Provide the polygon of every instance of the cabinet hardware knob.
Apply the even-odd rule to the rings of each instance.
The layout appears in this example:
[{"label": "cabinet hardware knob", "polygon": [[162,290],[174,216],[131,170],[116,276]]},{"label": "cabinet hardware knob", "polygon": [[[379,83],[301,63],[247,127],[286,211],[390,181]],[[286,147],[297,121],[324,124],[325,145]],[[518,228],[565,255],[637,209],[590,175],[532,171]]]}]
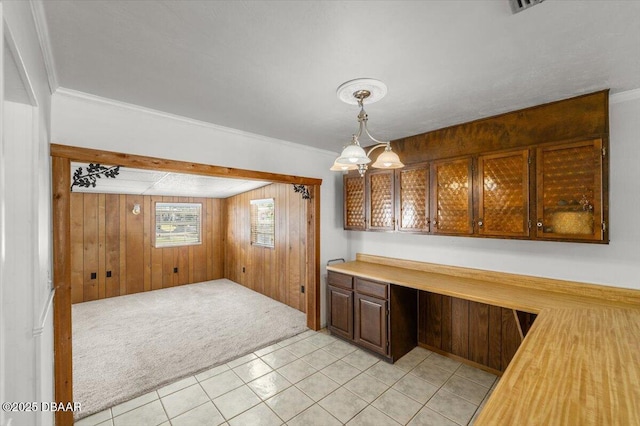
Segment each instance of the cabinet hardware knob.
[{"label": "cabinet hardware knob", "polygon": [[538,221],[537,223],[537,227],[540,228],[544,227],[543,226],[543,222],[542,221]]},{"label": "cabinet hardware knob", "polygon": [[478,226],[481,227],[483,226],[483,220],[481,219],[479,220],[478,221]]}]

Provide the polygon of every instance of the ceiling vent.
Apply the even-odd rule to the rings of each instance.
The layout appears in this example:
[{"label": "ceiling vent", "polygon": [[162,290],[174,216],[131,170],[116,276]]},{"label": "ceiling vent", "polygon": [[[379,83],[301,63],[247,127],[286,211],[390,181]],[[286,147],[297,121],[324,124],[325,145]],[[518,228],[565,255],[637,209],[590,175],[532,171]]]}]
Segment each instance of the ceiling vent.
[{"label": "ceiling vent", "polygon": [[509,2],[511,6],[512,11],[514,14],[520,12],[533,6],[543,2],[545,0],[509,0]]}]

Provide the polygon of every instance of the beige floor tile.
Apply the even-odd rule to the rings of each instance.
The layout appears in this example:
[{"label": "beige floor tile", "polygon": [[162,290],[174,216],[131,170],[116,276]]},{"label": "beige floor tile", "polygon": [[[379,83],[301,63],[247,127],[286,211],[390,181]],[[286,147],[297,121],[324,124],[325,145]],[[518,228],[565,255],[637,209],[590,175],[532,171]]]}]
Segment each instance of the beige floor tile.
[{"label": "beige floor tile", "polygon": [[138,426],[142,425],[149,426],[153,426],[158,425],[168,420],[167,416],[160,400],[156,400],[113,418],[114,426]]},{"label": "beige floor tile", "polygon": [[247,410],[261,402],[260,398],[254,393],[251,390],[248,386],[244,385],[225,394],[214,399],[213,401],[216,407],[224,417],[228,420]]},{"label": "beige floor tile", "polygon": [[338,358],[326,351],[321,349],[319,349],[300,358],[317,369],[321,369],[329,365],[338,360]]},{"label": "beige floor tile", "polygon": [[451,371],[447,371],[433,365],[434,364],[427,363],[428,359],[427,359],[410,371],[410,374],[416,375],[418,377],[429,382],[434,385],[438,387],[442,386],[453,374]]},{"label": "beige floor tile", "polygon": [[183,413],[200,405],[209,400],[208,396],[199,384],[196,384],[173,393],[161,398],[162,404],[170,420],[171,419]]},{"label": "beige floor tile", "polygon": [[360,374],[360,370],[340,360],[336,362],[321,370],[321,372],[336,382],[340,384],[344,384],[356,376]]},{"label": "beige floor tile", "polygon": [[423,406],[419,403],[399,392],[393,389],[389,389],[372,403],[373,406],[398,422],[405,425]]},{"label": "beige floor tile", "polygon": [[194,376],[190,376],[183,379],[172,383],[157,390],[159,396],[162,397],[166,396],[172,393],[198,383],[198,382]]},{"label": "beige floor tile", "polygon": [[209,401],[204,404],[197,407],[172,419],[170,424],[173,426],[216,426],[221,424],[225,421],[223,417],[219,412],[211,401]]},{"label": "beige floor tile", "polygon": [[397,382],[392,388],[422,404],[424,404],[438,391],[438,387],[414,375],[408,374]]},{"label": "beige floor tile", "polygon": [[337,338],[335,342],[328,345],[323,348],[326,351],[330,353],[338,358],[341,358],[353,352],[357,349],[355,346],[338,339]]},{"label": "beige floor tile", "polygon": [[380,361],[380,359],[362,350],[359,349],[342,358],[342,361],[346,362],[362,371],[366,370],[375,364]]},{"label": "beige floor tile", "polygon": [[202,387],[210,398],[213,399],[238,387],[243,385],[243,381],[232,371],[228,370],[209,379],[205,380],[200,383]]},{"label": "beige floor tile", "polygon": [[[109,419],[105,421],[95,426],[113,426],[113,419]],[[171,426],[169,422],[164,422],[166,423],[163,423],[159,426]],[[76,424],[78,423],[74,423],[74,425]]]},{"label": "beige floor tile", "polygon": [[343,424],[316,403],[314,405],[302,412],[287,423],[288,426],[339,426]]},{"label": "beige floor tile", "polygon": [[461,365],[461,363],[450,358],[434,353],[427,357],[424,362],[438,367],[444,370],[455,372]]},{"label": "beige floor tile", "polygon": [[274,344],[269,346],[268,346],[254,352],[254,354],[260,357],[280,349],[280,345]]},{"label": "beige floor tile", "polygon": [[403,370],[404,371],[409,371],[415,367],[427,358],[430,354],[423,351],[416,351],[416,349],[423,349],[421,348],[414,348],[413,350],[406,354],[404,356],[394,363],[394,366]]},{"label": "beige floor tile", "polygon": [[494,384],[496,382],[497,376],[491,373],[463,364],[456,370],[455,374],[475,382],[479,384],[488,388],[491,388]]},{"label": "beige floor tile", "polygon": [[298,359],[294,354],[285,349],[282,348],[261,357],[261,359],[271,367],[274,369],[277,369],[294,361]]},{"label": "beige floor tile", "polygon": [[345,388],[357,395],[364,400],[369,403],[373,402],[377,398],[389,388],[389,386],[375,378],[365,373],[362,373],[344,385]]},{"label": "beige floor tile", "polygon": [[249,383],[248,385],[263,401],[290,387],[292,384],[277,372],[273,371]]},{"label": "beige floor tile", "polygon": [[196,379],[201,382],[205,380],[220,374],[230,369],[229,368],[226,364],[221,364],[223,365],[220,365],[204,371],[200,373],[195,375]]},{"label": "beige floor tile", "polygon": [[314,351],[318,350],[318,347],[312,344],[309,339],[305,339],[294,343],[286,347],[286,349],[298,357],[302,357]]},{"label": "beige floor tile", "polygon": [[228,367],[232,369],[238,366],[257,358],[256,354],[251,353],[235,359],[227,363]]},{"label": "beige floor tile", "polygon": [[258,358],[234,368],[233,371],[246,383],[250,382],[272,371],[272,368],[265,363],[265,362]]},{"label": "beige floor tile", "polygon": [[313,330],[308,330],[304,332],[297,335],[300,339],[305,339],[314,336],[318,334],[319,333]]},{"label": "beige floor tile", "polygon": [[333,343],[337,341],[338,340],[334,337],[327,334],[316,333],[314,336],[310,337],[307,339],[308,341],[316,346],[321,348]]},{"label": "beige floor tile", "polygon": [[370,375],[381,381],[389,386],[391,386],[404,376],[407,372],[390,364],[386,362],[378,362],[364,372]]},{"label": "beige floor tile", "polygon": [[478,407],[464,399],[444,390],[439,390],[429,401],[425,406],[452,420],[461,425],[466,425],[472,417]]},{"label": "beige floor tile", "polygon": [[318,372],[302,380],[296,384],[296,387],[304,392],[308,396],[317,402],[329,394],[337,389],[340,385],[320,372]]},{"label": "beige floor tile", "polygon": [[254,407],[235,417],[228,422],[232,426],[278,426],[283,424],[282,420],[264,403],[260,403]]},{"label": "beige floor tile", "polygon": [[311,375],[317,371],[314,367],[301,360],[297,360],[282,367],[277,370],[281,375],[294,384],[307,377]]},{"label": "beige floor tile", "polygon": [[84,418],[80,420],[74,422],[74,426],[94,426],[107,421],[112,418],[111,409],[107,409]]},{"label": "beige floor tile", "polygon": [[153,401],[159,399],[157,392],[153,391],[133,399],[117,405],[111,408],[112,412],[112,416],[115,417]]},{"label": "beige floor tile", "polygon": [[489,389],[463,377],[454,375],[440,388],[463,398],[476,405],[480,404],[488,393]]},{"label": "beige floor tile", "polygon": [[413,426],[459,426],[455,422],[430,409],[430,408],[425,407],[420,410],[408,424],[408,425]]},{"label": "beige floor tile", "polygon": [[396,426],[400,424],[398,423],[378,410],[371,405],[367,407],[346,424],[349,426]]},{"label": "beige floor tile", "polygon": [[320,401],[319,405],[343,423],[346,423],[367,406],[367,402],[357,396],[345,388],[341,387]]},{"label": "beige floor tile", "polygon": [[303,338],[299,335],[297,335],[290,338],[289,338],[277,343],[280,347],[286,347],[302,339]]},{"label": "beige floor tile", "polygon": [[266,403],[282,420],[287,421],[291,419],[312,405],[313,405],[313,401],[296,387],[291,387],[267,400]]}]

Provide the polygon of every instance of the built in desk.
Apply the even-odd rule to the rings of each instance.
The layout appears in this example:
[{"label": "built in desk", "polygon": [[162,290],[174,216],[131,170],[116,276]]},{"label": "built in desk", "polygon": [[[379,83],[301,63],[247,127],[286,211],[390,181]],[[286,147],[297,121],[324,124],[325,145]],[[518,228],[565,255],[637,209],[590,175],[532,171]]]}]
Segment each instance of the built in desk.
[{"label": "built in desk", "polygon": [[477,420],[475,425],[640,425],[640,291],[495,272],[445,266],[362,254],[358,254],[355,261],[328,266],[329,271],[414,289],[537,314],[537,318],[507,368]]}]

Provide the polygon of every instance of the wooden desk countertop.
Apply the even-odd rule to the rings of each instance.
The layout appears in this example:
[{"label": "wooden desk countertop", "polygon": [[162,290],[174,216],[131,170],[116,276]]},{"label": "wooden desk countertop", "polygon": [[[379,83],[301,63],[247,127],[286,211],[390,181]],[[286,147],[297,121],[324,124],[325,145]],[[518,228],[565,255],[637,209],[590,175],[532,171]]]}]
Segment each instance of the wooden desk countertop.
[{"label": "wooden desk countertop", "polygon": [[[599,291],[608,291],[597,286],[575,283],[575,288],[560,292],[551,290],[540,278],[523,276],[521,281],[515,275],[504,274],[507,279],[502,280],[497,273],[402,261],[359,254],[356,261],[328,266],[328,270],[479,302],[538,314],[537,318],[476,421],[475,425],[610,425],[640,425],[640,302],[640,291],[611,288],[612,297],[602,298]],[[529,288],[515,283],[519,281],[529,282]],[[561,282],[554,280],[545,280],[552,284]]]}]

